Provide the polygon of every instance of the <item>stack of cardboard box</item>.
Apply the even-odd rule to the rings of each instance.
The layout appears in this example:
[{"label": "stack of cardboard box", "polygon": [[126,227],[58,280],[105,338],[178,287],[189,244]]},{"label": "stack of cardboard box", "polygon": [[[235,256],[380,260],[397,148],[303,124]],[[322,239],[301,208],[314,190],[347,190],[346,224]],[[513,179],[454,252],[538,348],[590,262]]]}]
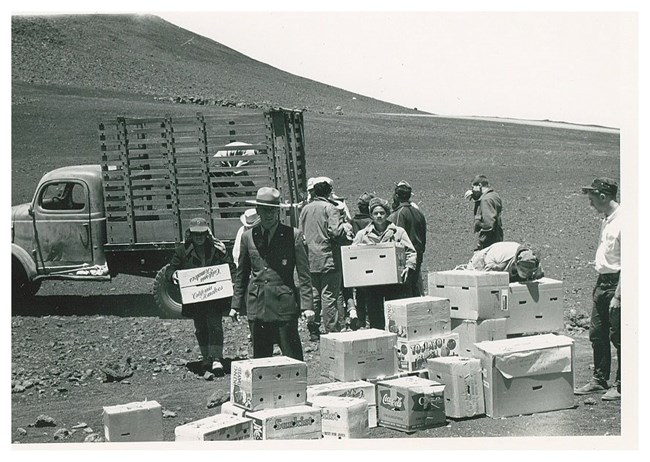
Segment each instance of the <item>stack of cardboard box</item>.
[{"label": "stack of cardboard box", "polygon": [[233,362],[231,368],[231,401],[223,404],[221,408],[221,414],[230,414],[251,419],[251,438],[258,440],[283,439],[322,439],[322,430],[321,409],[306,405],[307,390],[307,363],[283,356],[275,357],[254,359]]},{"label": "stack of cardboard box", "polygon": [[481,341],[503,339],[507,337],[507,331],[509,280],[507,272],[491,272],[467,270],[449,270],[429,274],[429,295],[446,298],[450,300],[451,331],[459,335],[459,355],[473,358],[476,354],[474,344]]},{"label": "stack of cardboard box", "polygon": [[386,321],[386,329],[397,334],[396,354],[398,368],[410,372],[426,369],[426,362],[429,358],[453,356],[458,354],[459,335],[451,332],[450,307],[450,301],[446,298],[431,296],[425,296],[386,301],[384,305],[384,313]]}]

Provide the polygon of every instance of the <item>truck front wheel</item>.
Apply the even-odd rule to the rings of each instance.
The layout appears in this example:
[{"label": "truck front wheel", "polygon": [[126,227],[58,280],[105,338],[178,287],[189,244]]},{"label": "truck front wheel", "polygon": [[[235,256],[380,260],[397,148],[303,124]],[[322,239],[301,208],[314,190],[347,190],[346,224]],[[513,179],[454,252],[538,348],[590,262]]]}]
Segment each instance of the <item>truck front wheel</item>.
[{"label": "truck front wheel", "polygon": [[155,303],[160,312],[161,317],[168,319],[179,319],[183,318],[181,311],[182,306],[179,287],[171,281],[171,274],[169,274],[170,266],[166,265],[156,275],[153,286],[153,294]]},{"label": "truck front wheel", "polygon": [[34,296],[41,286],[41,281],[31,281],[22,265],[16,259],[12,259],[12,306],[13,310],[19,312],[25,310],[25,304],[30,298]]}]

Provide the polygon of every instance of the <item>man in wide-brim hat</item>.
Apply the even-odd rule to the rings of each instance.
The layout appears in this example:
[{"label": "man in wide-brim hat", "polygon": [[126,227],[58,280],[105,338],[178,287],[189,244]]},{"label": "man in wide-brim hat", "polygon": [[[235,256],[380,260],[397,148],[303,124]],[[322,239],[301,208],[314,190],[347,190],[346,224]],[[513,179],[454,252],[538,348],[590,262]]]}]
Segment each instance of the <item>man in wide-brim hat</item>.
[{"label": "man in wide-brim hat", "polygon": [[[301,309],[308,321],[313,318],[311,281],[306,249],[302,231],[280,223],[280,210],[290,205],[281,203],[279,190],[269,187],[263,187],[258,190],[255,200],[245,201],[255,206],[261,222],[242,234],[240,252],[234,285],[234,293],[231,306],[233,311],[238,312],[245,298],[254,358],[273,356],[273,347],[277,342],[283,355],[303,361],[303,353],[298,330],[298,321]],[[294,285],[294,270],[298,273],[299,287]]]}]

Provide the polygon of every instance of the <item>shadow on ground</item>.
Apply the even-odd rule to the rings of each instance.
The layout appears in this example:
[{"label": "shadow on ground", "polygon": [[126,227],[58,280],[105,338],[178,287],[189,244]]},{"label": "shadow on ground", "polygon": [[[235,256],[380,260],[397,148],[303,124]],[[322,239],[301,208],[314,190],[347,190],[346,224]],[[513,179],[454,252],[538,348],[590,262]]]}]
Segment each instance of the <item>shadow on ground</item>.
[{"label": "shadow on ground", "polygon": [[127,317],[159,317],[159,313],[152,296],[148,294],[135,294],[119,295],[93,295],[89,296],[73,295],[56,296],[58,295],[35,296],[27,302],[12,301],[12,316],[45,316],[49,315],[66,316],[90,316],[99,315]]}]

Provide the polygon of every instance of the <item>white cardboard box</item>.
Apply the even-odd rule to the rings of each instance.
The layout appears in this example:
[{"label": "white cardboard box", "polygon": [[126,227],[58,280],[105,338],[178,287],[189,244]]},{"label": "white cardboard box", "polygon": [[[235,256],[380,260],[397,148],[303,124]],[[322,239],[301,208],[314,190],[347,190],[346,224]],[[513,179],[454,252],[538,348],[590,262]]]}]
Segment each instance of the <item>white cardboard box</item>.
[{"label": "white cardboard box", "polygon": [[252,429],[252,419],[221,413],[179,426],[175,427],[175,441],[218,441],[241,440],[251,439]]},{"label": "white cardboard box", "polygon": [[369,245],[341,246],[343,282],[345,287],[357,287],[394,284],[401,283],[401,274],[405,268],[406,260],[404,247],[397,245],[392,242]]},{"label": "white cardboard box", "polygon": [[145,401],[143,402],[134,402],[126,404],[103,407],[103,418],[105,439],[110,442],[130,442],[163,441],[162,420],[162,409],[160,404],[155,401]]},{"label": "white cardboard box", "polygon": [[231,399],[235,404],[250,410],[258,410],[299,405],[306,403],[307,367],[305,362],[284,356],[274,356],[274,357],[235,361],[231,364]]},{"label": "white cardboard box", "polygon": [[459,351],[459,338],[458,334],[452,333],[447,334],[442,334],[433,336],[427,339],[409,341],[402,339],[397,339],[397,346],[395,351],[397,363],[399,369],[411,372],[426,369],[426,361],[430,358],[452,356],[457,356]]},{"label": "white cardboard box", "polygon": [[507,325],[510,321],[510,318],[501,318],[497,319],[475,320],[452,319],[451,324],[453,333],[459,334],[459,356],[476,357],[475,344],[479,342],[506,339],[507,337]]},{"label": "white cardboard box", "polygon": [[334,382],[312,385],[307,387],[307,402],[311,403],[312,398],[320,396],[351,397],[365,399],[368,404],[368,418],[369,428],[375,428],[377,424],[376,388],[374,384],[363,380],[340,382]]},{"label": "white cardboard box", "polygon": [[249,413],[248,416],[252,421],[253,435],[252,439],[257,440],[262,440],[281,439],[285,440],[296,439],[322,439],[322,417],[320,408],[304,405],[283,408],[262,410]]},{"label": "white cardboard box", "polygon": [[507,329],[507,335],[529,333],[552,332],[564,330],[563,286],[562,281],[547,278],[542,278],[538,280],[524,283],[510,283],[509,288],[508,303],[510,316],[508,320]]},{"label": "white cardboard box", "polygon": [[182,302],[188,304],[230,297],[233,295],[233,288],[229,266],[228,264],[182,270],[178,270],[177,273]]},{"label": "white cardboard box", "polygon": [[406,340],[415,340],[429,338],[434,335],[448,333],[450,332],[450,301],[445,298],[429,296],[424,296],[393,300],[386,300],[384,304],[384,311],[386,322],[386,330],[397,334],[398,338],[402,338]]},{"label": "white cardboard box", "polygon": [[429,273],[428,295],[450,299],[450,317],[458,319],[469,319],[473,320],[482,319],[504,318],[509,316],[507,302],[509,286],[509,277],[507,272],[496,272],[465,270],[452,270]]},{"label": "white cardboard box", "polygon": [[493,418],[504,417],[569,408],[574,405],[573,387],[574,383],[574,370],[573,366],[574,344],[572,339],[563,335],[544,334],[501,340],[481,342],[476,345],[482,369],[486,409],[486,414]]},{"label": "white cardboard box", "polygon": [[221,406],[220,413],[230,415],[241,417],[247,417],[248,413],[254,412],[243,407],[238,405],[231,401],[226,401]]},{"label": "white cardboard box", "polygon": [[485,414],[485,405],[480,360],[474,358],[452,357],[434,358],[426,361],[430,379],[444,384],[445,412],[447,417],[458,418],[472,417]]},{"label": "white cardboard box", "polygon": [[345,381],[357,380],[392,375],[397,371],[395,352],[397,338],[396,334],[377,329],[363,329],[358,331],[325,334],[320,336],[320,346],[321,364],[323,368],[323,375],[336,380]]},{"label": "white cardboard box", "polygon": [[321,408],[322,412],[322,430],[323,438],[346,439],[367,438],[369,433],[368,404],[366,400],[361,398],[330,396],[325,395],[323,396],[314,396],[311,401],[312,406]]},{"label": "white cardboard box", "polygon": [[381,381],[377,383],[378,405],[378,421],[381,426],[409,432],[423,428],[428,428],[446,423],[444,395],[445,386],[437,382],[417,377],[411,376],[396,379]]}]

